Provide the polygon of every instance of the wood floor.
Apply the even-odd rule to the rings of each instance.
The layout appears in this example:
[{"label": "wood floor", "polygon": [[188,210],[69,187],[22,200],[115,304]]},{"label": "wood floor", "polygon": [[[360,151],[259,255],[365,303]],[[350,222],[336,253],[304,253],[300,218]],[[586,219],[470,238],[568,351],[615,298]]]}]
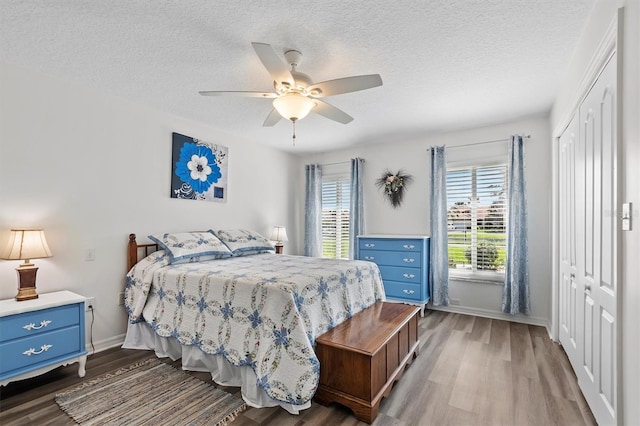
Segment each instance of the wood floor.
[{"label": "wood floor", "polygon": [[[429,311],[419,324],[421,352],[394,387],[390,396],[382,401],[376,425],[596,425],[595,421],[577,385],[575,376],[561,347],[549,340],[545,328],[438,311]],[[86,377],[82,379],[77,377],[77,365],[59,368],[37,378],[12,383],[0,390],[0,425],[70,425],[74,424],[58,407],[54,401],[55,394],[63,389],[153,355],[146,351],[112,349],[88,357]],[[234,426],[253,425],[365,425],[356,420],[347,408],[333,404],[329,408],[313,403],[311,408],[294,417],[280,408],[248,409],[233,422]],[[205,381],[211,381],[209,373],[188,373]],[[239,388],[221,388],[239,395]],[[166,362],[180,367],[179,359],[176,363]]]}]

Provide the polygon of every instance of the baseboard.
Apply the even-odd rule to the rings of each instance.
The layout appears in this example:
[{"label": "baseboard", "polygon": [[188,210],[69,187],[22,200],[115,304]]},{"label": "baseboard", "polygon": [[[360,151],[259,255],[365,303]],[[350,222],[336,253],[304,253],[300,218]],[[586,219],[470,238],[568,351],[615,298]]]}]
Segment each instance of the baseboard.
[{"label": "baseboard", "polygon": [[[435,310],[476,316],[493,319],[503,320],[545,327],[551,338],[551,325],[549,321],[544,318],[520,315],[510,315],[500,312],[476,308],[467,307],[452,305],[447,306],[428,306],[428,310]],[[100,352],[115,347],[121,346],[124,342],[125,334],[121,334],[94,343],[95,351],[89,342],[86,346],[89,354]]]},{"label": "baseboard", "polygon": [[101,352],[108,349],[121,346],[124,342],[125,334],[121,334],[97,342],[93,342],[93,346],[92,348],[91,343],[87,343],[86,346],[87,352],[90,354]]},{"label": "baseboard", "polygon": [[551,335],[550,331],[551,329],[551,325],[548,319],[522,315],[511,315],[499,312],[477,308],[459,306],[455,305],[449,305],[447,306],[428,306],[428,309],[476,316],[493,319],[503,320],[545,327],[550,337]]}]

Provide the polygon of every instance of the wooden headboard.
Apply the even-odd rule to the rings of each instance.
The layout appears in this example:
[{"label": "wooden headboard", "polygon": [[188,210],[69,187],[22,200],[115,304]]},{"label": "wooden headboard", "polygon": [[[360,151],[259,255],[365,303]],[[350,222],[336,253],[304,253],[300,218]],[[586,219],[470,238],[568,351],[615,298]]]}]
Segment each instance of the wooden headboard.
[{"label": "wooden headboard", "polygon": [[129,241],[127,247],[127,271],[130,271],[133,266],[141,259],[160,249],[157,243],[137,244],[136,239],[136,234],[132,233],[129,236]]}]

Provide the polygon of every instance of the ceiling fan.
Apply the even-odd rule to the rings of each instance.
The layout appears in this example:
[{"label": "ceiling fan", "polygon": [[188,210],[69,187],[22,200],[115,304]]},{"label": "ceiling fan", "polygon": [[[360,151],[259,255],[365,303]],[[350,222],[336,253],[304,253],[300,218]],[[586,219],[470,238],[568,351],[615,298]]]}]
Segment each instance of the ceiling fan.
[{"label": "ceiling fan", "polygon": [[362,75],[342,78],[317,83],[313,83],[309,76],[296,70],[302,58],[302,53],[296,50],[288,50],[283,54],[291,69],[282,61],[271,45],[263,43],[253,42],[252,46],[263,64],[273,79],[275,92],[237,91],[199,91],[202,96],[219,96],[230,95],[273,99],[273,108],[264,121],[263,126],[274,126],[283,117],[294,123],[303,118],[310,112],[314,112],[332,120],[345,124],[352,121],[353,117],[336,107],[326,102],[321,98],[373,88],[382,85],[382,80],[379,74]]}]

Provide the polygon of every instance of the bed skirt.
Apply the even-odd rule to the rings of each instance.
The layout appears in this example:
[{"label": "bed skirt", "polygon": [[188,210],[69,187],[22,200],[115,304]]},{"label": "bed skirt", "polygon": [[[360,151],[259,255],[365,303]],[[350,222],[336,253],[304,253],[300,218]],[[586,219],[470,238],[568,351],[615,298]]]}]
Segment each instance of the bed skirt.
[{"label": "bed skirt", "polygon": [[250,406],[257,408],[280,406],[291,414],[297,414],[301,411],[312,406],[310,402],[300,405],[295,405],[274,400],[267,395],[265,391],[257,386],[257,378],[253,370],[247,366],[235,367],[221,355],[211,355],[205,353],[195,346],[183,346],[173,337],[166,338],[158,336],[146,323],[129,323],[124,343],[121,348],[127,349],[154,350],[159,359],[168,357],[174,361],[182,357],[182,369],[187,371],[210,372],[214,382],[220,385],[240,387],[242,396],[245,402]]}]

